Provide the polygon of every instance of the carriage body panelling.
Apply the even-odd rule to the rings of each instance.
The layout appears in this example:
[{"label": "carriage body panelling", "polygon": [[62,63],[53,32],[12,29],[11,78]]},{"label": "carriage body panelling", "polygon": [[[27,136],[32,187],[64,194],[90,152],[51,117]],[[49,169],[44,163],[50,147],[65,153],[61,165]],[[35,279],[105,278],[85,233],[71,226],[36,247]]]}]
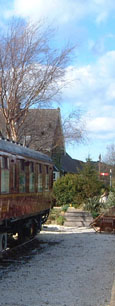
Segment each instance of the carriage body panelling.
[{"label": "carriage body panelling", "polygon": [[41,153],[11,142],[6,140],[0,139],[0,232],[9,231],[16,231],[16,224],[23,226],[23,222],[18,222],[24,220],[24,224],[26,224],[26,220],[30,220],[34,221],[41,217],[43,222],[44,215],[48,213],[51,206],[51,192],[53,180],[53,167],[52,160],[46,155]]}]

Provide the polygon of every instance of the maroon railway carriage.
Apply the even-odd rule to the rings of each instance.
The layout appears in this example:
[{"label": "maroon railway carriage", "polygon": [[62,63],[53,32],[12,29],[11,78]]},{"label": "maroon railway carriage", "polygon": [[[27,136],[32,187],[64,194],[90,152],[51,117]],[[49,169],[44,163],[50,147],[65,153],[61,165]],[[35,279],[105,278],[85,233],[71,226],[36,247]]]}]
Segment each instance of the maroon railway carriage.
[{"label": "maroon railway carriage", "polygon": [[26,236],[31,237],[35,235],[37,231],[40,231],[42,225],[47,219],[49,212],[51,204],[51,191],[53,179],[53,165],[51,159],[46,155],[23,146],[9,141],[8,140],[0,139],[0,252],[7,247],[7,236],[16,234],[20,237]]}]

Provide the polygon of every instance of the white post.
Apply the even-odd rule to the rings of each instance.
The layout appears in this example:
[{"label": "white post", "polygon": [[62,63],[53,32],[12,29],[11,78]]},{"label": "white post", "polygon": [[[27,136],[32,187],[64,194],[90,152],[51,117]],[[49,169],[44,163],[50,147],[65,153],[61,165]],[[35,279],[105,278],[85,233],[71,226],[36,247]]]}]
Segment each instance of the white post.
[{"label": "white post", "polygon": [[110,190],[112,187],[112,169],[110,169]]}]

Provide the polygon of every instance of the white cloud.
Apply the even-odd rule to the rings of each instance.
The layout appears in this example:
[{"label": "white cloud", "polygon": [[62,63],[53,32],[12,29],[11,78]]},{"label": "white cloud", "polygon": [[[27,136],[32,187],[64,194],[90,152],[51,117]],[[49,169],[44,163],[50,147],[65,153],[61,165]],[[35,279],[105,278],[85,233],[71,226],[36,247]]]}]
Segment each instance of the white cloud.
[{"label": "white cloud", "polygon": [[111,78],[115,77],[115,50],[111,51],[110,51],[106,53],[101,57],[100,58],[98,61],[98,66],[99,64],[101,68],[100,72],[101,70],[101,75],[106,76],[104,77],[108,76],[110,78],[111,76]]},{"label": "white cloud", "polygon": [[107,90],[107,94],[106,92],[107,96],[107,99],[110,100],[115,100],[115,82],[113,81],[112,81],[108,89]]},{"label": "white cloud", "polygon": [[[115,118],[111,118],[111,119],[110,121],[110,117],[98,117],[94,118],[87,123],[87,127],[89,131],[96,132],[96,133],[101,132],[108,132],[106,133],[113,131],[113,127],[115,126]],[[115,130],[114,133],[115,135]]]},{"label": "white cloud", "polygon": [[85,115],[87,123],[87,128],[90,134],[95,134],[97,138],[115,137],[115,77],[115,51],[110,51],[112,52],[108,52],[99,58],[95,64],[85,66],[81,67],[76,67],[72,70],[68,68],[67,71],[67,79],[70,80],[70,86],[63,91],[64,98],[63,100],[67,101],[71,101],[72,105],[76,105],[78,108],[79,104],[84,111],[85,109]]},{"label": "white cloud", "polygon": [[104,105],[109,102],[109,103],[113,102],[114,97],[115,93],[114,85],[115,73],[115,51],[110,51],[112,52],[108,52],[99,58],[95,63],[84,66],[79,67],[73,66],[75,67],[68,67],[67,70],[66,78],[70,81],[71,85],[71,86],[64,90],[64,94],[65,96],[70,98],[72,96],[74,98],[80,99],[80,97],[84,104],[85,99],[91,107],[91,100],[92,98],[95,105],[97,102],[97,100],[103,104]]},{"label": "white cloud", "polygon": [[[115,96],[115,51],[105,52],[110,48],[112,48],[112,43],[110,44],[110,38],[114,39],[115,35],[107,32],[102,38],[101,33],[104,32],[104,27],[101,32],[99,27],[100,27],[102,23],[106,22],[111,14],[111,21],[115,13],[115,0],[39,0],[15,0],[11,2],[14,3],[13,8],[6,6],[6,11],[4,5],[4,18],[8,18],[12,15],[20,16],[25,18],[29,17],[35,20],[46,17],[53,25],[57,27],[57,33],[59,45],[66,40],[70,35],[71,41],[79,40],[79,46],[81,42],[82,49],[84,53],[79,54],[78,61],[80,57],[82,61],[89,60],[91,64],[71,67],[67,67],[66,77],[70,82],[70,86],[69,86],[63,90],[63,100],[69,109],[76,107],[81,107],[84,112],[87,119],[88,130],[92,138],[101,139],[112,139],[115,135],[115,102],[114,104]],[[95,63],[91,63],[89,57],[92,53],[86,53],[90,50],[95,52],[95,54],[99,56]],[[111,31],[109,27],[107,31]],[[95,30],[99,30],[96,34]],[[94,40],[96,36],[97,41]]]},{"label": "white cloud", "polygon": [[69,1],[70,0],[62,0],[64,1],[58,0],[35,0],[31,1],[25,0],[26,1],[20,0],[15,0],[14,5],[14,9],[15,13],[24,17],[28,16],[33,18],[33,17],[37,19],[47,17],[48,19],[57,21],[57,23],[62,24],[67,23],[71,20],[77,18],[78,20],[82,18],[85,14],[85,8],[82,2],[78,0],[77,1],[73,0]]},{"label": "white cloud", "polygon": [[84,0],[62,0],[32,0],[34,1],[26,0],[15,0],[14,3],[14,9],[12,13],[15,14],[25,17],[30,17],[36,19],[43,17],[46,17],[51,20],[56,20],[54,21],[58,24],[62,24],[71,22],[72,20],[79,21],[88,16],[92,16],[94,18],[95,22],[99,24],[107,19],[111,11],[115,10],[115,4],[114,0]]},{"label": "white cloud", "polygon": [[107,12],[102,12],[97,16],[96,20],[97,24],[99,24],[103,22],[107,19],[108,16],[106,15],[108,15]]}]

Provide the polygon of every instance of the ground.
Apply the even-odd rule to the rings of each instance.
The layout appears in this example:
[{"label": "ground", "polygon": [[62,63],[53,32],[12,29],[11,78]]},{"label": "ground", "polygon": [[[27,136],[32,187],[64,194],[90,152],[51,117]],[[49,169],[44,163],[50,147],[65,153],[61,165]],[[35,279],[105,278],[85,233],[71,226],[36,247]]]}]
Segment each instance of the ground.
[{"label": "ground", "polygon": [[40,243],[40,247],[38,250],[34,250],[31,255],[26,256],[26,261],[24,257],[23,257],[7,266],[3,267],[0,273],[0,306],[45,306],[47,305],[52,306],[106,306],[110,305],[112,287],[114,279],[115,255],[115,234],[103,234],[95,233],[92,229],[80,228],[82,229],[71,228],[67,228],[55,225],[56,226],[51,226],[44,227],[44,229],[37,237]]}]

